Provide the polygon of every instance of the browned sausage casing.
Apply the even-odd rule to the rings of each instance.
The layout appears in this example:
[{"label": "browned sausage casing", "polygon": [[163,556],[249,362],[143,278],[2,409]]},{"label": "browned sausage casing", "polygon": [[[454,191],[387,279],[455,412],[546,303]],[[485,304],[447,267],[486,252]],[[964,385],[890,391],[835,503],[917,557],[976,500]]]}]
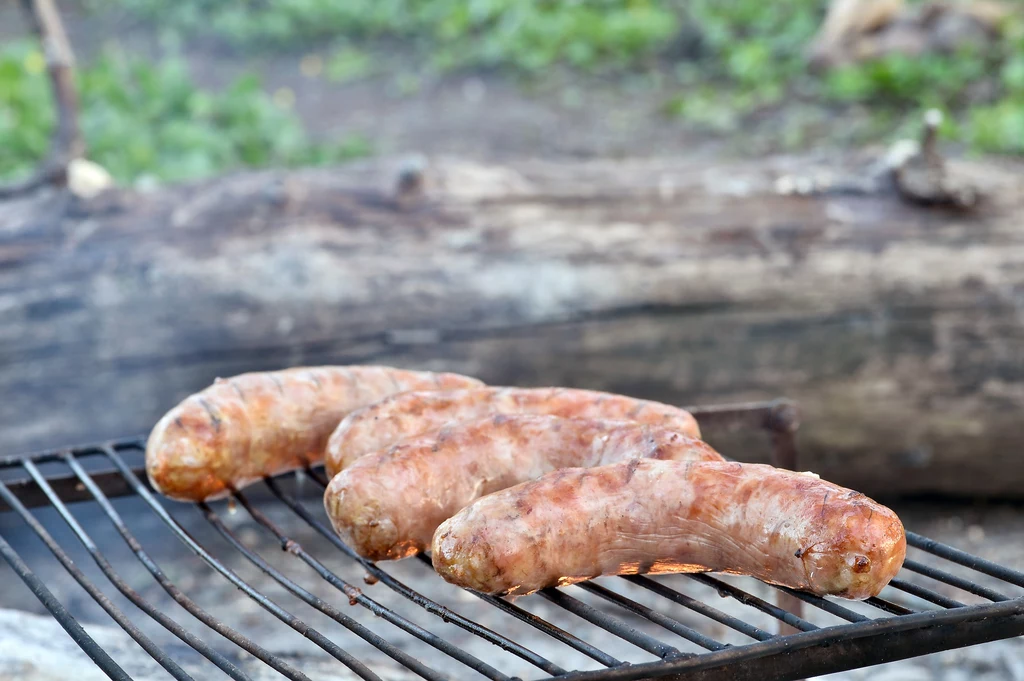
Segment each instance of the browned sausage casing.
[{"label": "browned sausage casing", "polygon": [[899,570],[906,554],[905,530],[894,512],[857,492],[824,481],[811,474],[789,472],[765,465],[724,462],[685,462],[638,459],[590,469],[564,469],[477,500],[438,527],[431,546],[434,568],[449,582],[490,594],[526,594],[548,586],[569,584],[601,575],[651,573],[716,571],[752,575],[763,580],[819,594],[864,599],[878,594]]},{"label": "browned sausage casing", "polygon": [[481,420],[444,426],[439,432],[408,439],[388,449],[362,457],[333,478],[324,495],[325,507],[337,534],[362,556],[374,560],[403,558],[429,548],[436,526],[477,498],[564,467],[590,467],[636,457],[679,460],[722,460],[721,456],[703,441],[660,427],[629,422],[532,415],[499,415]]},{"label": "browned sausage casing", "polygon": [[158,422],[147,440],[146,469],[154,487],[171,498],[194,501],[215,498],[262,478],[321,461],[328,436],[347,413],[394,393],[408,390],[445,389],[482,385],[479,380],[454,374],[410,371],[378,366],[296,368],[268,373],[249,373],[216,381],[212,386],[185,399]]},{"label": "browned sausage casing", "polygon": [[506,388],[478,388],[437,392],[414,392],[393,396],[351,414],[341,423],[328,441],[325,463],[328,474],[332,477],[363,455],[381,450],[406,438],[435,431],[447,423],[475,420],[497,414],[533,414],[577,418],[627,420],[661,426],[692,437],[701,437],[695,418],[683,409],[655,402],[590,390],[559,388]]}]

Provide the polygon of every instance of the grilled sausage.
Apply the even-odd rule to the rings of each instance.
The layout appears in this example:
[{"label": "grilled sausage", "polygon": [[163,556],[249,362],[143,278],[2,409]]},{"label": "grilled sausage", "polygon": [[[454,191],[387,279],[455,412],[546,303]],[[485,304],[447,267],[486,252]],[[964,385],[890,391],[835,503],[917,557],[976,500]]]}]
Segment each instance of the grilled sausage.
[{"label": "grilled sausage", "polygon": [[448,425],[435,433],[408,439],[388,449],[362,457],[333,478],[324,495],[325,507],[337,534],[362,556],[372,560],[403,558],[429,548],[436,526],[477,498],[565,467],[591,467],[636,457],[679,460],[722,460],[721,456],[703,441],[660,427],[629,422],[532,415],[499,415],[475,421]]},{"label": "grilled sausage", "polygon": [[171,498],[195,501],[219,497],[256,480],[320,461],[329,435],[347,413],[394,393],[408,390],[445,389],[482,385],[479,380],[454,374],[409,371],[376,366],[298,368],[266,373],[247,373],[228,379],[218,379],[212,386],[185,399],[158,422],[148,438],[145,468],[154,487]]},{"label": "grilled sausage", "polygon": [[578,389],[556,388],[476,388],[470,389],[396,395],[353,413],[346,417],[329,439],[324,462],[328,473],[332,477],[363,455],[381,450],[406,438],[435,431],[447,423],[474,420],[497,414],[535,414],[577,418],[597,418],[634,421],[662,426],[692,437],[700,437],[700,432],[695,419],[683,409],[655,402],[607,393]]},{"label": "grilled sausage", "polygon": [[447,581],[489,594],[526,594],[549,586],[570,584],[602,575],[714,571],[751,575],[762,580],[820,594],[862,599],[877,595],[901,567],[907,549],[904,528],[894,512],[859,493],[821,480],[812,474],[785,471],[765,465],[724,462],[685,462],[638,459],[590,469],[564,469],[479,499],[439,526],[431,543],[434,569]]}]

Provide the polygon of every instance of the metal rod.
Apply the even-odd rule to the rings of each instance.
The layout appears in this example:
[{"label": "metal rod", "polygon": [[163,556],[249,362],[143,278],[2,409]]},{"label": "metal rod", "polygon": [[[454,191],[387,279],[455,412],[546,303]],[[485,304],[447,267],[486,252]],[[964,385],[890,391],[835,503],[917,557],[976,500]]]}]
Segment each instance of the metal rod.
[{"label": "metal rod", "polygon": [[[235,665],[200,639],[186,630],[143,598],[122,579],[74,517],[56,492],[41,475],[30,460],[24,463],[34,479],[39,483],[39,488],[72,530],[79,540],[90,554],[99,568],[115,587],[136,606],[237,681],[251,681],[250,677]],[[17,498],[12,499],[0,489],[0,496],[4,497],[15,511],[25,519],[48,545],[52,538],[40,524],[37,530],[38,522]],[[54,540],[53,545],[59,549],[59,545]]]},{"label": "metal rod", "polygon": [[904,568],[917,573],[995,602],[1009,600],[1009,597],[993,590],[952,574],[907,558],[904,562]]},{"label": "metal rod", "polygon": [[604,587],[590,582],[577,585],[581,588],[646,619],[708,650],[719,650],[728,646],[700,633],[676,620]]},{"label": "metal rod", "polygon": [[[96,585],[91,582],[41,524],[0,481],[0,496],[29,526],[63,567],[106,613],[162,667],[176,679],[194,681],[173,659],[142,632]],[[30,461],[25,461],[25,469],[47,494],[60,515],[76,534],[81,528],[46,483],[35,465]]]},{"label": "metal rod", "polygon": [[108,450],[107,454],[126,477],[133,488],[149,505],[179,539],[192,551],[265,610],[326,652],[345,664],[350,658],[346,652],[327,638],[323,634],[280,606],[274,601],[257,590],[218,560],[189,534],[163,507],[130,470],[115,452]]},{"label": "metal rod", "polygon": [[1018,586],[1024,588],[1024,573],[972,555],[961,550],[912,532],[906,532],[908,544],[932,554]]},{"label": "metal rod", "polygon": [[687,595],[681,593],[655,580],[641,576],[631,575],[622,577],[628,581],[651,591],[674,602],[757,640],[768,640],[774,636],[770,633],[719,610]]},{"label": "metal rod", "polygon": [[[251,506],[245,496],[236,492],[236,497],[257,523],[268,529],[278,537],[283,549],[303,560],[327,581],[345,595],[353,604],[358,603],[370,611],[482,674],[495,679],[508,679],[505,675],[477,658],[465,652],[363,595],[359,589],[347,583],[309,555],[299,543],[276,531],[277,529],[266,516]],[[231,540],[234,546],[248,556],[253,553],[233,537]],[[389,655],[400,652],[381,638],[380,643],[392,650],[385,650]],[[439,676],[434,670],[426,668],[431,677]],[[276,578],[280,574],[273,571],[267,573]],[[265,563],[261,561],[257,564],[264,568]],[[282,582],[290,591],[292,587]],[[422,669],[416,669],[423,676]],[[330,578],[324,575],[330,573]],[[319,609],[318,605],[310,603]],[[376,641],[374,645],[380,647]]]},{"label": "metal rod", "polygon": [[870,597],[863,602],[888,613],[898,615],[906,615],[915,613],[916,611],[907,607],[900,605],[878,597]]},{"label": "metal rod", "polygon": [[949,608],[964,607],[965,604],[950,598],[941,595],[928,589],[899,578],[894,578],[889,582],[889,586],[945,608]]},{"label": "metal rod", "polygon": [[783,609],[732,585],[706,574],[698,573],[686,575],[691,579],[716,589],[720,595],[731,597],[801,631],[811,631],[819,627]]},{"label": "metal rod", "polygon": [[[103,510],[135,555],[167,593],[187,611],[207,626],[265,663],[272,668],[293,681],[310,681],[308,677],[265,649],[217,619],[199,606],[170,581],[159,567],[144,550],[107,498],[72,455],[68,454],[65,459],[67,463],[90,491]],[[114,450],[110,449],[107,456],[125,473],[131,473]]]},{"label": "metal rod", "polygon": [[[1024,632],[1024,598],[1004,602],[946,610],[935,610],[898,617],[874,619],[835,627],[827,627],[739,647],[710,652],[695,657],[664,661],[659,663],[643,663],[611,670],[571,672],[560,681],[632,681],[714,668],[726,670],[732,664],[776,656],[786,657],[798,651],[828,645],[843,645],[862,638],[877,639],[880,648],[892,634],[908,632],[923,633],[934,627],[988,621],[997,624],[1003,620],[1011,632],[1000,636],[1004,638]],[[823,652],[819,647],[818,658]]]},{"label": "metal rod", "polygon": [[[249,676],[225,657],[152,605],[126,583],[114,569],[95,543],[77,521],[58,494],[41,475],[31,462],[27,461],[26,466],[34,480],[89,553],[99,568],[115,587],[137,607],[202,655],[231,677],[239,681],[251,681]],[[83,484],[83,489],[89,489]]]},{"label": "metal rod", "polygon": [[[524,609],[501,598],[469,590],[465,591],[496,607],[525,623],[530,625],[608,667],[618,666],[624,663],[608,655],[586,642]],[[433,570],[431,559],[425,554],[421,553],[416,555],[416,559],[426,566]]]},{"label": "metal rod", "polygon": [[441,605],[417,592],[379,568],[372,562],[365,560],[340,540],[335,533],[313,517],[299,502],[283,492],[272,478],[264,480],[272,493],[337,548],[361,565],[372,576],[396,592],[445,621],[456,625],[543,669],[557,669],[557,666],[525,647]]},{"label": "metal rod", "polygon": [[127,674],[85,631],[77,621],[48,589],[0,534],[0,554],[27,586],[30,590],[85,653],[112,681],[132,681]]},{"label": "metal rod", "polygon": [[679,650],[661,641],[639,631],[621,621],[607,615],[587,604],[554,588],[549,588],[537,592],[538,595],[552,603],[642,649],[664,659],[676,657],[682,655]]},{"label": "metal rod", "polygon": [[851,622],[859,622],[869,620],[870,618],[831,601],[815,595],[776,585],[771,585],[776,589],[796,599],[814,606],[824,611]]}]

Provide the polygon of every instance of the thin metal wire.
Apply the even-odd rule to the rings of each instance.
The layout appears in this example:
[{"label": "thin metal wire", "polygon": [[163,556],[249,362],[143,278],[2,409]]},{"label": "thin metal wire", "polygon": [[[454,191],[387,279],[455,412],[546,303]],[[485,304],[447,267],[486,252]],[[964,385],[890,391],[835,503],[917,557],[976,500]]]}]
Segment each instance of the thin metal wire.
[{"label": "thin metal wire", "polygon": [[[837,628],[836,636],[841,636],[840,632],[846,627],[852,627],[856,629],[862,626],[892,622],[901,624],[894,631],[905,629],[910,626],[909,621],[917,622],[920,616],[941,614],[949,610],[930,610],[923,613],[916,613],[911,609],[885,599],[879,598],[868,599],[865,603],[897,617],[886,617],[874,620],[859,613],[854,612],[834,602],[811,595],[780,588],[781,592],[811,604],[842,618],[857,623],[843,626]],[[728,621],[730,617],[696,600],[670,589],[659,582],[643,577],[625,577],[629,581],[671,600],[673,602],[688,607],[698,613],[703,614],[736,630],[758,639],[762,643],[748,644],[759,648],[763,644],[776,644],[769,639],[779,639],[762,630],[747,624],[737,619],[733,622]],[[476,594],[486,600],[493,603],[504,611],[520,620],[530,624],[536,628],[550,634],[558,640],[588,655],[587,648],[589,647],[591,653],[596,652],[598,656],[590,655],[593,659],[597,660],[606,666],[619,667],[613,672],[623,676],[636,676],[635,672],[629,672],[628,669],[635,669],[635,667],[629,667],[612,658],[605,656],[600,660],[601,653],[585,642],[552,625],[544,620],[503,600]],[[917,547],[944,558],[951,560],[975,569],[983,573],[1006,580],[1010,583],[1024,586],[1024,575],[1012,570],[970,555],[939,543],[908,533],[908,542],[912,545],[921,545]],[[798,636],[816,635],[824,632],[808,622],[782,609],[772,605],[740,589],[707,575],[692,575],[693,579],[717,589],[724,595],[731,596],[746,604],[770,615],[807,633]],[[595,584],[590,583],[577,586],[589,592],[598,597],[603,598],[647,619],[663,626],[667,629],[696,643],[702,645],[701,641],[695,641],[686,634],[692,632],[702,637],[702,635],[672,618],[666,616],[648,607],[638,603],[622,595]],[[621,621],[561,592],[554,591],[555,598],[563,601],[560,605],[575,614],[619,636],[619,631],[609,629],[607,625],[612,624],[616,625],[641,636],[646,636],[626,625]],[[976,584],[970,581],[930,566],[918,564],[913,561],[909,561],[908,569],[959,588],[964,588],[959,585],[964,585],[966,591],[997,601],[1006,598],[1002,594]],[[890,584],[894,588],[945,608],[960,609],[965,612],[972,612],[980,606],[966,606],[958,601],[943,596],[923,587],[897,579]],[[433,603],[427,599],[381,570],[371,563],[355,558],[365,567],[370,574],[384,581],[382,577],[386,578],[391,582],[390,587],[405,596],[429,610],[431,609],[421,601]],[[661,657],[667,661],[672,660],[671,665],[674,670],[678,664],[678,660],[686,659],[693,656],[684,654],[652,637],[647,637],[642,646],[638,644],[641,648]],[[121,474],[129,483],[129,487],[145,499],[148,492],[139,480],[118,456],[114,448],[105,449],[101,448],[95,451],[106,455],[114,462]],[[298,509],[303,508],[297,502],[293,502],[292,510],[309,522],[322,535],[331,538],[333,533],[306,513],[300,513]],[[708,644],[701,646],[713,651],[705,654],[712,657],[707,659],[718,659],[722,653],[728,653],[727,647],[713,639],[708,639],[704,643],[712,643],[719,648],[711,648]],[[112,513],[109,501],[97,487],[94,492],[90,488],[90,492],[102,505],[105,501],[107,506]],[[166,513],[153,496],[149,495],[150,499],[146,501],[159,516],[161,511]],[[1012,603],[986,606],[992,608],[1015,606],[1014,613],[1020,613],[1020,598]],[[89,477],[80,468],[75,471],[76,475],[88,488]],[[50,492],[55,498],[59,514],[62,506],[65,513],[68,509],[62,503],[59,497],[51,487]],[[438,609],[430,611],[444,618],[443,612],[448,610],[442,606],[435,604]],[[338,581],[336,585],[345,592],[344,586],[355,589],[335,576]],[[339,547],[349,555],[351,550],[338,540]],[[119,448],[138,447],[138,444],[117,444]],[[104,510],[112,520],[121,520],[114,512],[113,517],[105,507]],[[284,545],[289,538],[281,531],[279,537]],[[244,554],[247,549],[228,540],[233,545]],[[46,457],[50,460],[63,455],[58,454],[48,453]],[[6,560],[10,563],[12,558],[7,552],[3,552]],[[471,625],[480,626],[471,620],[466,619],[465,622]],[[581,673],[573,672],[567,675],[574,678]],[[278,497],[288,503],[287,499],[281,498],[287,496],[275,493]],[[134,540],[126,529],[123,538],[127,532],[126,542],[128,537]],[[541,592],[541,597],[549,597],[549,593]],[[320,477],[313,474],[312,478],[320,482]],[[0,550],[6,546],[10,549],[9,545],[0,544]],[[493,634],[500,639],[505,638],[498,634]],[[300,586],[292,584],[298,589],[304,591]],[[68,516],[73,521],[74,517],[68,512]],[[258,555],[250,551],[253,555],[262,560]],[[145,565],[145,560],[136,552]],[[920,566],[924,570],[914,570]],[[74,471],[77,462],[71,467]],[[325,572],[333,574],[324,567]],[[429,560],[422,556],[420,560]],[[533,652],[524,648],[522,648],[529,653]],[[202,547],[197,544],[198,548],[202,551]],[[631,639],[622,636],[626,641]],[[181,532],[186,532],[178,526]],[[906,618],[907,624],[902,624]],[[922,619],[921,622],[931,621]],[[404,594],[401,589],[407,590]],[[124,475],[126,470],[129,475]],[[183,537],[182,541],[188,542]],[[301,547],[295,546],[301,551]],[[43,598],[37,593],[37,597]],[[70,457],[70,453],[65,456]],[[132,546],[131,541],[128,546]],[[15,553],[13,558],[17,558]],[[664,623],[669,623],[666,627]],[[884,626],[889,627],[888,623]],[[692,601],[692,604],[687,601]]]},{"label": "thin metal wire", "polygon": [[[298,598],[331,618],[385,653],[410,670],[427,679],[438,681],[445,677],[411,656],[397,648],[353,619],[342,613],[336,608],[295,583],[270,565],[261,556],[244,545],[206,503],[197,504],[206,518],[224,539],[261,570]],[[356,673],[363,678],[378,679],[377,675],[356,661],[359,669]]]},{"label": "thin metal wire", "polygon": [[90,637],[76,620],[21,558],[5,539],[0,534],[0,554],[49,612],[94,663],[113,681],[132,681],[126,672]]},{"label": "thin metal wire", "polygon": [[872,597],[863,601],[876,608],[895,615],[906,615],[918,612],[908,607],[877,597]]},{"label": "thin metal wire", "polygon": [[624,664],[620,661],[570,633],[549,623],[545,620],[522,608],[500,598],[475,592],[471,592],[482,600],[500,609],[515,618],[537,629],[608,667],[615,667]]},{"label": "thin metal wire", "polygon": [[889,586],[909,594],[943,607],[948,608],[964,607],[965,604],[950,598],[946,597],[920,586],[899,578],[894,578],[889,582]]},{"label": "thin metal wire", "polygon": [[815,625],[779,607],[767,602],[732,585],[706,574],[700,573],[687,575],[691,579],[716,589],[720,595],[731,597],[772,617],[802,631],[811,631],[819,628]]},{"label": "thin metal wire", "polygon": [[661,641],[639,631],[628,625],[557,589],[549,588],[537,592],[537,594],[552,603],[642,649],[664,659],[672,658],[683,655],[679,650]]},{"label": "thin metal wire", "polygon": [[[521,621],[530,625],[608,667],[620,666],[624,663],[608,655],[586,642],[524,609],[501,598],[469,590],[467,592],[492,605]],[[432,564],[429,556],[423,553],[416,554],[416,559],[426,566],[433,570]]]},{"label": "thin metal wire", "polygon": [[655,593],[661,596],[757,640],[768,640],[774,636],[765,631],[680,592],[650,578],[636,575],[623,576],[623,579]]},{"label": "thin metal wire", "polygon": [[702,634],[676,620],[624,596],[594,583],[582,583],[577,586],[646,619],[708,650],[719,650],[728,646],[712,638]]},{"label": "thin metal wire", "polygon": [[1009,600],[1009,597],[993,590],[939,569],[926,565],[914,560],[906,559],[903,567],[911,571],[982,597],[994,602]]},{"label": "thin metal wire", "polygon": [[[172,633],[209,660],[228,675],[238,681],[251,681],[250,677],[234,664],[199,638],[184,628],[147,601],[124,581],[109,562],[92,539],[79,524],[58,494],[36,469],[33,477],[50,502],[72,530],[94,560],[97,565],[114,586],[135,605]],[[28,469],[32,462],[26,462]]]},{"label": "thin metal wire", "polygon": [[976,556],[913,532],[907,531],[906,535],[908,544],[932,554],[967,567],[982,573],[1002,580],[1020,587],[1024,587],[1024,573]]},{"label": "thin metal wire", "polygon": [[107,450],[107,455],[124,474],[129,483],[143,498],[178,538],[192,551],[265,610],[355,672],[363,675],[368,674],[370,678],[376,681],[377,677],[346,651],[322,634],[257,590],[218,560],[200,544],[170,515],[126,465],[117,453],[112,450]]},{"label": "thin metal wire", "polygon": [[[162,667],[177,680],[184,681],[195,681],[171,657],[140,630],[95,584],[91,582],[41,524],[0,481],[0,497],[22,518],[75,581],[94,599],[106,613]],[[35,466],[31,461],[25,461],[25,469],[40,486],[58,509],[60,516],[68,521],[67,510],[46,483]],[[72,519],[68,523],[75,531],[77,523]]]},{"label": "thin metal wire", "polygon": [[824,611],[851,622],[859,622],[869,620],[870,618],[824,598],[815,595],[776,585],[771,585],[777,590],[790,596],[812,605]]},{"label": "thin metal wire", "polygon": [[[343,593],[345,597],[361,605],[382,618],[482,674],[490,678],[503,680],[509,678],[493,667],[404,618],[361,593],[359,589],[347,583],[306,552],[299,543],[286,536],[263,514],[252,506],[243,494],[237,492],[235,496],[257,523],[271,531],[278,539],[285,550],[301,559],[329,583]],[[253,553],[235,539],[232,543],[241,551],[247,555]],[[391,645],[381,639],[377,641],[369,641],[378,647]],[[268,573],[276,579],[278,574]]]},{"label": "thin metal wire", "polygon": [[[280,673],[293,681],[310,681],[307,676],[251,640],[220,621],[200,607],[171,582],[159,567],[144,550],[107,498],[72,455],[68,454],[64,459],[94,497],[132,551],[165,591],[187,611],[207,626]],[[137,479],[125,465],[118,455],[112,449],[106,454],[120,469],[126,480]]]},{"label": "thin metal wire", "polygon": [[[273,479],[267,478],[265,482],[272,493],[344,554],[357,562],[372,576],[396,592],[447,622],[450,622],[542,668],[546,665],[552,668],[558,667],[521,645],[423,596],[378,567],[373,562],[365,560],[344,543],[336,534],[311,515],[298,501],[283,492]],[[581,652],[590,655],[589,650],[593,650],[599,657],[604,655],[588,644],[576,639],[583,648]],[[513,610],[524,613],[522,620],[532,624],[527,618],[536,617],[512,605]],[[558,628],[549,625],[551,630],[546,632],[558,639]],[[619,662],[605,655],[604,659],[613,660],[613,665]],[[576,647],[573,642],[566,640],[567,644]]]}]

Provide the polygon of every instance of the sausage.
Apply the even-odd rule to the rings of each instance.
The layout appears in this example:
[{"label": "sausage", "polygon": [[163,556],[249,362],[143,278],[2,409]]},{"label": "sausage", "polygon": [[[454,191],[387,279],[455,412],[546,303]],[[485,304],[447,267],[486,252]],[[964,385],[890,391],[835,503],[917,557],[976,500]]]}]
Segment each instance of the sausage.
[{"label": "sausage", "polygon": [[400,559],[428,549],[436,526],[479,497],[565,467],[591,467],[635,457],[681,460],[723,460],[719,454],[700,440],[661,427],[630,422],[533,415],[500,415],[446,426],[438,432],[405,440],[386,450],[364,456],[335,476],[326,490],[323,502],[336,533],[361,556],[373,560]]},{"label": "sausage", "polygon": [[195,501],[219,497],[262,478],[321,461],[328,436],[347,413],[394,393],[408,390],[445,389],[483,385],[476,379],[454,374],[410,371],[378,366],[327,366],[238,375],[229,379],[217,379],[213,385],[185,399],[158,422],[148,438],[145,458],[148,476],[155,489],[172,498]]},{"label": "sausage", "polygon": [[589,469],[564,469],[477,500],[439,526],[432,540],[432,561],[437,572],[449,582],[489,594],[524,594],[555,585],[567,585],[602,575],[715,571],[751,575],[762,580],[818,594],[864,599],[878,594],[900,569],[907,549],[903,526],[894,512],[857,492],[823,481],[813,474],[788,472],[765,465],[727,462],[689,462],[637,459]]},{"label": "sausage", "polygon": [[634,421],[662,426],[692,437],[701,437],[695,418],[683,409],[655,402],[602,392],[563,388],[495,388],[491,387],[425,393],[415,392],[393,396],[351,414],[341,423],[328,441],[325,463],[328,474],[333,476],[363,455],[381,450],[406,438],[435,431],[447,423],[473,420],[496,414],[535,414],[577,418],[596,418]]}]

